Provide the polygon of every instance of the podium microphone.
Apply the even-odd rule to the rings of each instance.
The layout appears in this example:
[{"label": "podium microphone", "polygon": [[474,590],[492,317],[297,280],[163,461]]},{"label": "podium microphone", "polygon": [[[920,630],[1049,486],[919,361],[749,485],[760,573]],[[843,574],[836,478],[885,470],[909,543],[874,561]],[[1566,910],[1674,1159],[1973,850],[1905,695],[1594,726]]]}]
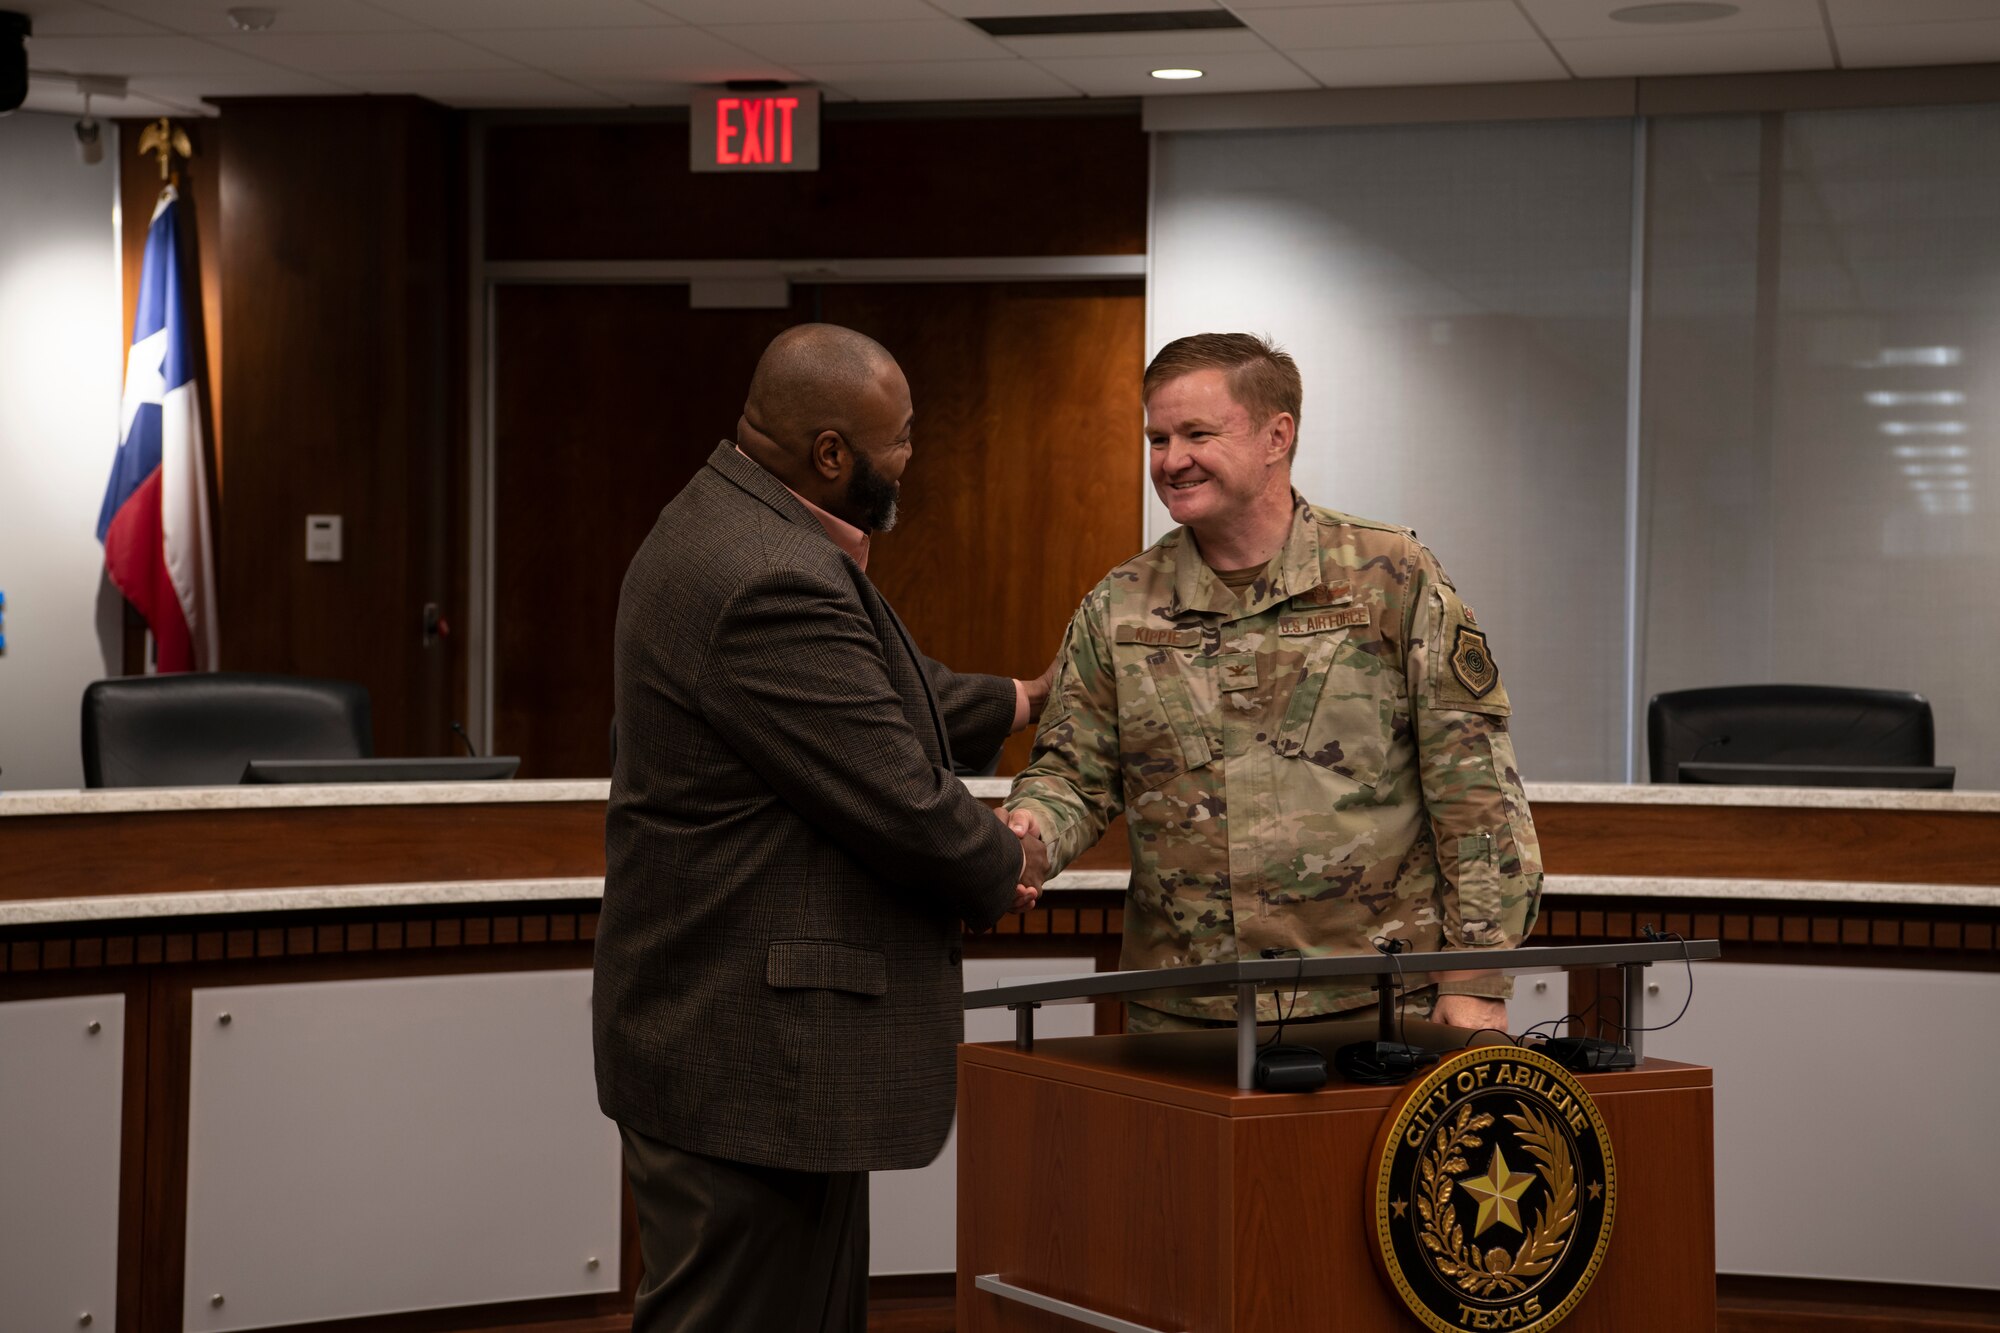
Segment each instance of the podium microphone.
[{"label": "podium microphone", "polygon": [[[1439,1059],[1436,1052],[1408,1044],[1405,1040],[1390,1041],[1379,1037],[1375,1040],[1351,1043],[1335,1050],[1334,1065],[1350,1082],[1379,1085],[1402,1082]],[[1375,947],[1394,963],[1398,981],[1395,997],[1383,996],[1384,1029],[1393,1007],[1405,990],[1398,955],[1410,947],[1408,939],[1392,937],[1374,940]],[[1402,1037],[1404,1016],[1399,1015],[1398,1035]]]}]

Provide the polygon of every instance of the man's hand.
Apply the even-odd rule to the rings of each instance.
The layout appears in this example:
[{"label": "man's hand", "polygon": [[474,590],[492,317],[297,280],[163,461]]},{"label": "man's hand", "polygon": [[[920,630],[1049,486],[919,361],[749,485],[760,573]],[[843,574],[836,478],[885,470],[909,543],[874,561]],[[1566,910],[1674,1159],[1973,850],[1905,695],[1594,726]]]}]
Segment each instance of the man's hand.
[{"label": "man's hand", "polygon": [[1505,1000],[1486,997],[1457,994],[1444,994],[1437,997],[1432,1014],[1432,1021],[1451,1026],[1470,1030],[1489,1029],[1506,1032],[1507,1009]]},{"label": "man's hand", "polygon": [[1025,912],[1037,904],[1042,886],[1047,879],[1048,853],[1036,820],[1031,813],[1021,810],[1001,813],[1002,822],[1020,839],[1024,854],[1024,864],[1012,911]]},{"label": "man's hand", "polygon": [[1059,669],[1061,657],[1059,652],[1041,675],[1034,680],[1021,682],[1027,706],[1027,727],[1036,725],[1046,705]]}]

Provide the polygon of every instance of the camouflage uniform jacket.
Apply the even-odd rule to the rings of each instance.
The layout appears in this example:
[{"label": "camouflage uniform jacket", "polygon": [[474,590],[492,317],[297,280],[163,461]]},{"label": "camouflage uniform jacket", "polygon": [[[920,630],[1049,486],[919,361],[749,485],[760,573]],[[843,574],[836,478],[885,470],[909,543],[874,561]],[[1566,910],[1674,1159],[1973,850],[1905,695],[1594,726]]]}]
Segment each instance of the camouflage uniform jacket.
[{"label": "camouflage uniform jacket", "polygon": [[[1123,927],[1123,968],[1171,967],[1254,957],[1267,947],[1318,955],[1366,952],[1378,936],[1406,937],[1414,950],[1514,948],[1530,933],[1543,879],[1539,850],[1508,731],[1509,702],[1478,625],[1430,551],[1408,530],[1315,508],[1294,494],[1295,516],[1284,550],[1239,597],[1212,573],[1184,528],[1108,574],[1074,614],[1030,765],[1016,777],[1007,807],[1032,810],[1050,844],[1052,874],[1091,847],[1120,813],[1126,815],[1133,869]],[[1373,992],[1344,986],[1302,991],[1287,1012],[1302,1016],[1359,1007]],[[1162,999],[1154,1007],[1205,1018],[1233,1018],[1233,997]],[[1447,991],[1504,996],[1504,981],[1450,982]],[[1260,999],[1260,1017],[1276,1017],[1269,995]]]}]

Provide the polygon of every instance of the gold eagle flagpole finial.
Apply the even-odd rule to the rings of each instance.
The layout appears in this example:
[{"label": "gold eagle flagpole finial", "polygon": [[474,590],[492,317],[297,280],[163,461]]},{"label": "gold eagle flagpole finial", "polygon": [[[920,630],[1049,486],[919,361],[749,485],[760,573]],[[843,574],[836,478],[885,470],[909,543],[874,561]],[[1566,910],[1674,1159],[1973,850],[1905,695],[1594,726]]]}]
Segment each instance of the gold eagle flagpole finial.
[{"label": "gold eagle flagpole finial", "polygon": [[177,174],[173,169],[173,159],[177,155],[184,160],[192,157],[192,145],[184,129],[173,125],[167,118],[163,117],[143,128],[136,151],[142,156],[151,152],[158,152],[162,184],[177,184]]}]

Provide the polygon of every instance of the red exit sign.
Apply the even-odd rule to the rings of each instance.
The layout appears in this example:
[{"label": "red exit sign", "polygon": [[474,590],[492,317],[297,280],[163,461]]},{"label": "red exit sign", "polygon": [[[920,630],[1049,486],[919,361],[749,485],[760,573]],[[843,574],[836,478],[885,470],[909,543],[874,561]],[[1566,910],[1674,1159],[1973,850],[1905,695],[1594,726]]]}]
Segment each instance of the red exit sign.
[{"label": "red exit sign", "polygon": [[819,163],[820,93],[813,89],[785,89],[766,92],[698,91],[691,107],[691,166],[694,171],[728,172],[817,171]]}]

